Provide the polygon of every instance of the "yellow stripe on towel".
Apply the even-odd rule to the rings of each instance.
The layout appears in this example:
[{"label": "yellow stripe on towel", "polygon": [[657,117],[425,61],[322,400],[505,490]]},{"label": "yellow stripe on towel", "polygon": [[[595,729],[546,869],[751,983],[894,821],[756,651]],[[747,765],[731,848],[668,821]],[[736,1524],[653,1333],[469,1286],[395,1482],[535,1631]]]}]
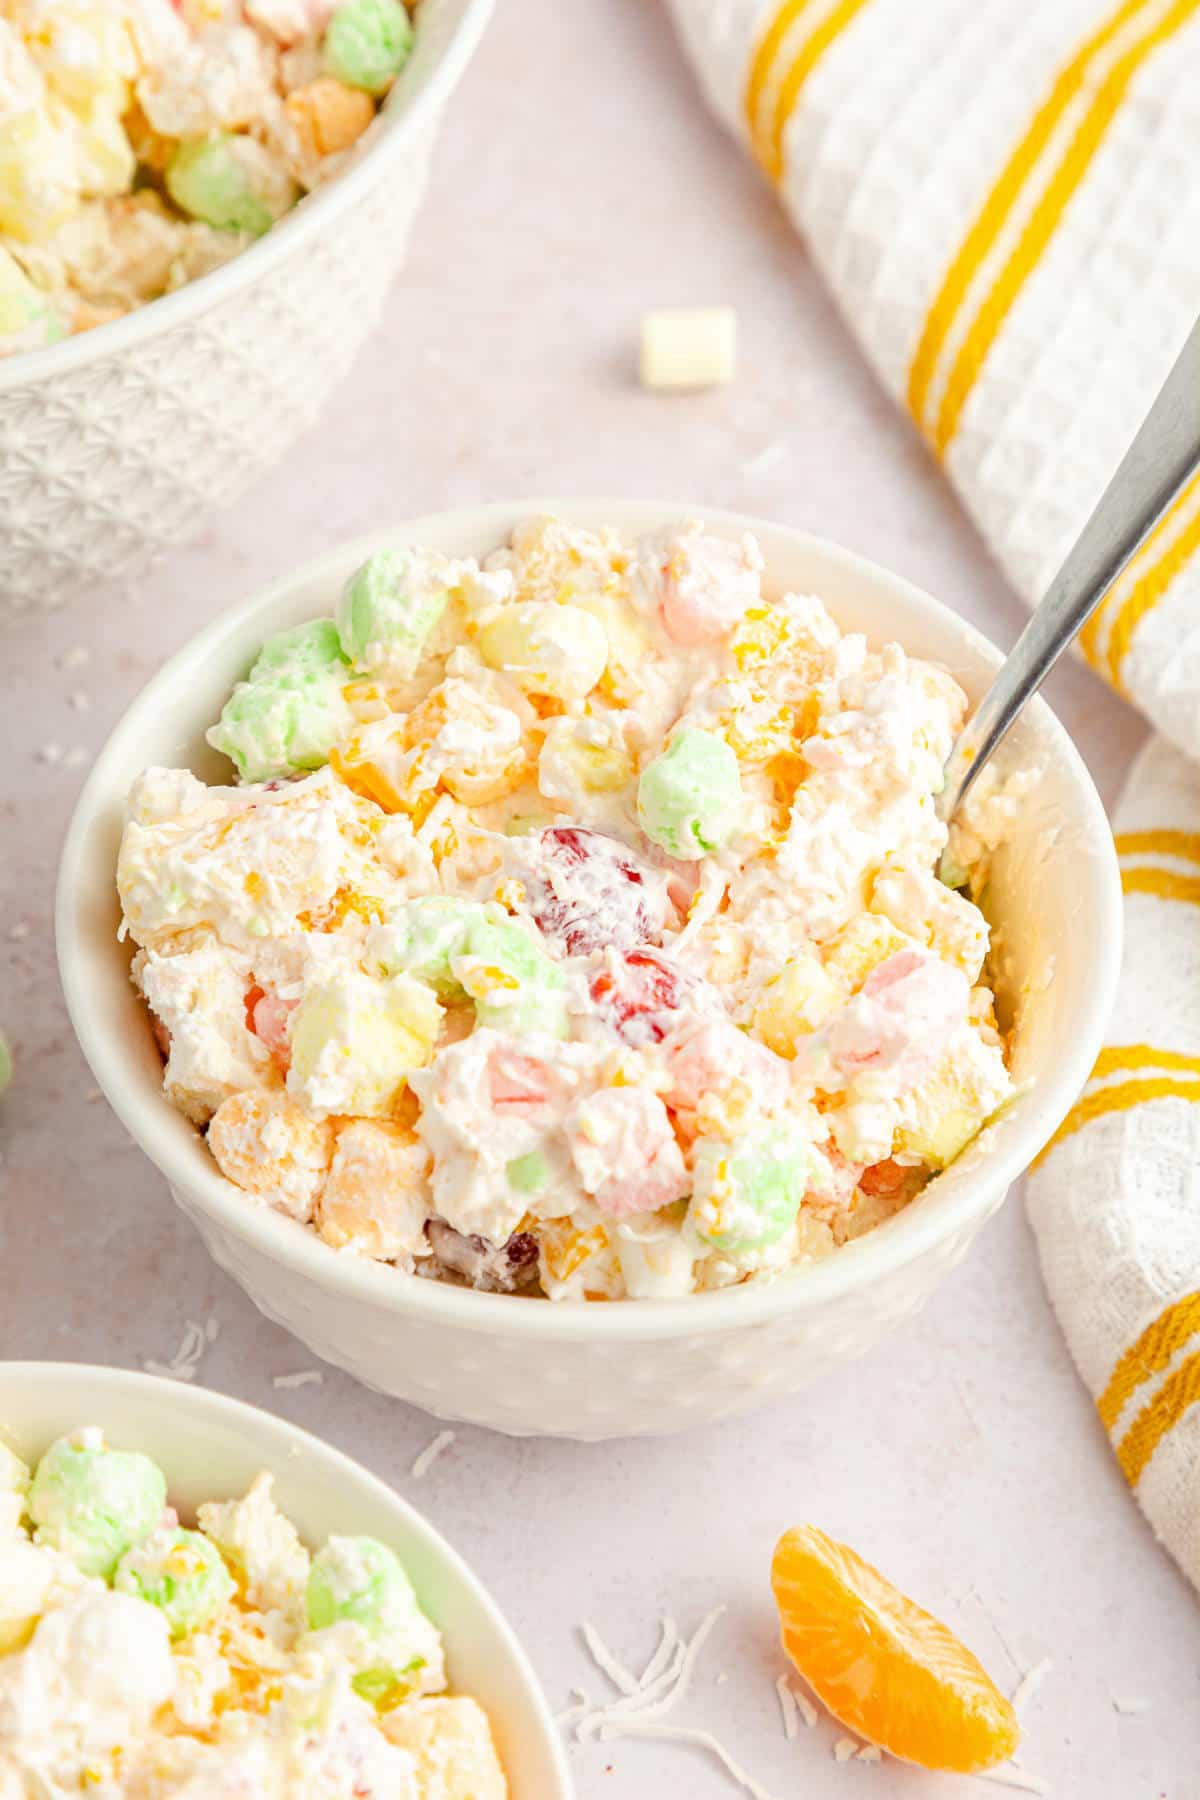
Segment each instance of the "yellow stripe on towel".
[{"label": "yellow stripe on towel", "polygon": [[1117,834],[1113,839],[1118,856],[1122,858],[1149,855],[1169,856],[1200,864],[1200,833],[1189,833],[1173,829],[1157,829]]},{"label": "yellow stripe on towel", "polygon": [[1098,1079],[1113,1073],[1133,1071],[1149,1067],[1165,1070],[1185,1071],[1200,1074],[1200,1056],[1158,1049],[1146,1044],[1128,1046],[1109,1046],[1101,1051],[1094,1066],[1090,1080]]},{"label": "yellow stripe on towel", "polygon": [[1107,1430],[1111,1431],[1134,1392],[1152,1376],[1165,1369],[1182,1346],[1200,1331],[1200,1292],[1191,1292],[1167,1307],[1141,1334],[1120,1358],[1105,1389],[1096,1402],[1098,1413]]},{"label": "yellow stripe on towel", "polygon": [[973,280],[997,239],[1063,115],[1082,88],[1095,61],[1121,29],[1150,0],[1124,0],[1104,25],[1084,42],[1060,74],[1009,159],[950,266],[928,315],[910,370],[907,401],[914,420],[924,430],[928,394],[944,345]]},{"label": "yellow stripe on towel", "polygon": [[1154,562],[1166,537],[1176,525],[1180,514],[1197,491],[1200,480],[1198,475],[1188,482],[1137,552],[1121,578],[1113,584],[1103,601],[1082,629],[1079,640],[1081,650],[1087,662],[1100,674],[1107,675],[1106,659],[1101,650],[1101,640],[1107,627],[1141,585],[1142,576]]},{"label": "yellow stripe on towel", "polygon": [[934,448],[943,457],[957,431],[962,412],[984,364],[1022,288],[1033,273],[1072,199],[1086,176],[1129,87],[1152,53],[1194,17],[1200,0],[1178,0],[1119,57],[1094,94],[1090,106],[1028,220],[1016,244],[979,309],[953,363],[942,398],[933,432]]},{"label": "yellow stripe on towel", "polygon": [[[1144,618],[1157,606],[1200,544],[1200,509],[1196,510],[1188,523],[1139,580],[1123,601],[1114,619],[1107,646],[1107,661],[1109,678],[1119,691],[1125,692],[1122,668],[1137,629]],[[1188,483],[1173,510],[1177,510],[1200,491],[1200,474]]]},{"label": "yellow stripe on towel", "polygon": [[1200,876],[1181,875],[1167,869],[1145,868],[1122,869],[1121,878],[1123,892],[1127,894],[1149,894],[1171,902],[1200,905]]},{"label": "yellow stripe on towel", "polygon": [[1163,1076],[1117,1084],[1085,1094],[1073,1107],[1057,1130],[1030,1165],[1032,1169],[1038,1168],[1053,1148],[1087,1124],[1106,1114],[1129,1110],[1153,1100],[1168,1097],[1175,1097],[1200,1104],[1200,1078],[1186,1080]]},{"label": "yellow stripe on towel", "polygon": [[764,101],[780,51],[811,0],[785,0],[760,42],[752,59],[744,104],[755,156],[773,181],[778,182],[784,173],[783,138],[804,87],[820,60],[867,4],[869,0],[838,0],[800,45],[780,83],[772,108],[765,108]]},{"label": "yellow stripe on towel", "polygon": [[784,0],[758,43],[750,66],[745,93],[744,108],[752,144],[759,160],[765,164],[766,159],[760,148],[764,134],[760,111],[777,56],[785,39],[804,11],[813,4],[815,0]]},{"label": "yellow stripe on towel", "polygon": [[1117,1448],[1118,1461],[1130,1485],[1135,1486],[1163,1438],[1200,1399],[1200,1352],[1187,1357],[1163,1383],[1155,1396],[1139,1414]]}]

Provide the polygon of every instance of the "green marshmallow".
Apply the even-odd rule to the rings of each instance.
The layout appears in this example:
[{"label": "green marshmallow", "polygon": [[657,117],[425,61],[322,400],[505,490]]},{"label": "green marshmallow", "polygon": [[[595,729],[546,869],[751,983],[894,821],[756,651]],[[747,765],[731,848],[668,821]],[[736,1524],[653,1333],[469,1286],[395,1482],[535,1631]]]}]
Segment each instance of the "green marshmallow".
[{"label": "green marshmallow", "polygon": [[266,641],[246,681],[238,684],[224,708],[219,723],[207,733],[208,743],[234,761],[242,782],[263,782],[324,765],[334,744],[354,731],[355,719],[343,693],[351,670],[341,651],[334,622],[326,618],[275,636]]},{"label": "green marshmallow", "polygon": [[644,834],[677,859],[693,861],[722,848],[736,830],[742,805],[742,793],[736,756],[724,738],[695,727],[679,731],[667,749],[645,766],[640,778],[638,792],[638,818]]},{"label": "green marshmallow", "polygon": [[344,683],[349,677],[348,661],[342,651],[337,625],[333,619],[321,618],[274,635],[265,641],[250,672],[251,681],[282,672],[294,673],[299,670],[328,673]]},{"label": "green marshmallow", "polygon": [[372,1638],[383,1637],[419,1611],[412,1585],[397,1555],[385,1545],[369,1536],[332,1536],[313,1559],[306,1588],[306,1610],[309,1627],[317,1631],[347,1620],[359,1625]]},{"label": "green marshmallow", "polygon": [[60,1438],[41,1458],[29,1489],[28,1508],[38,1542],[67,1554],[85,1574],[110,1579],[121,1557],[159,1525],[166,1499],[166,1481],[160,1469],[143,1454],[86,1446],[77,1438]]},{"label": "green marshmallow", "polygon": [[828,1170],[823,1157],[805,1137],[785,1124],[763,1124],[745,1134],[734,1146],[719,1139],[701,1138],[695,1146],[693,1195],[688,1217],[703,1241],[733,1257],[753,1253],[774,1244],[794,1223],[803,1195]]},{"label": "green marshmallow", "polygon": [[446,610],[450,594],[424,553],[401,549],[381,551],[370,558],[346,582],[337,607],[337,628],[344,653],[358,669],[368,672],[381,671],[403,678],[415,671],[425,644]]},{"label": "green marshmallow", "polygon": [[462,999],[464,991],[451,966],[451,959],[462,953],[472,927],[486,921],[482,904],[436,894],[407,901],[374,936],[372,950],[380,966],[389,977],[405,971],[434,990],[441,1000]]},{"label": "green marshmallow", "polygon": [[236,1586],[216,1546],[199,1532],[178,1528],[163,1528],[125,1553],[117,1567],[113,1587],[159,1608],[166,1617],[171,1638],[177,1641],[211,1621],[232,1598]]},{"label": "green marshmallow", "polygon": [[276,221],[275,213],[255,188],[248,171],[236,154],[234,135],[216,132],[206,137],[183,141],[170,158],[165,173],[165,184],[172,198],[182,211],[214,228],[260,236],[266,233]]},{"label": "green marshmallow", "polygon": [[477,1025],[516,1035],[536,1033],[564,1039],[568,1028],[565,979],[561,969],[524,930],[515,925],[484,919],[470,927],[464,955],[455,961],[454,970],[474,1002]]},{"label": "green marshmallow", "polygon": [[327,28],[324,44],[325,71],[345,84],[377,96],[385,92],[408,60],[416,37],[407,8],[397,0],[342,0],[335,10]]},{"label": "green marshmallow", "polygon": [[381,1712],[389,1711],[411,1695],[418,1685],[419,1672],[426,1666],[426,1659],[418,1655],[414,1657],[399,1670],[383,1665],[362,1670],[351,1678],[351,1688],[362,1698]]},{"label": "green marshmallow", "polygon": [[515,1192],[533,1197],[543,1191],[550,1180],[550,1166],[547,1157],[541,1150],[535,1149],[506,1163],[506,1175],[509,1185]]}]

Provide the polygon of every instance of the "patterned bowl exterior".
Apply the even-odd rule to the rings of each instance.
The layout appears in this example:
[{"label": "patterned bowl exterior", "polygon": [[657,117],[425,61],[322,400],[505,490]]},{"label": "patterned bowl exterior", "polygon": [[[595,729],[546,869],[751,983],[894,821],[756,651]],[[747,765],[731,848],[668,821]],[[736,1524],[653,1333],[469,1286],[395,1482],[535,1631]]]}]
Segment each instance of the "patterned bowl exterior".
[{"label": "patterned bowl exterior", "polygon": [[102,582],[138,576],[156,557],[194,537],[205,522],[279,459],[316,417],[378,320],[387,289],[403,260],[445,101],[486,20],[492,0],[427,0],[426,30],[411,84],[398,93],[378,142],[354,169],[308,200],[269,237],[216,274],[99,332],[40,353],[0,363],[0,612],[59,604]]},{"label": "patterned bowl exterior", "polygon": [[[871,1284],[824,1302],[783,1311],[720,1332],[687,1330],[688,1300],[681,1301],[677,1334],[638,1337],[637,1303],[625,1303],[627,1331],[611,1339],[602,1331],[548,1344],[536,1334],[505,1336],[493,1317],[478,1330],[459,1319],[447,1325],[381,1303],[332,1295],[226,1228],[182,1189],[172,1188],[173,1197],[197,1228],[213,1259],[247,1292],[261,1311],[326,1361],[347,1370],[367,1386],[410,1403],[442,1419],[477,1424],[514,1436],[545,1435],[593,1441],[617,1437],[666,1435],[755,1409],[818,1382],[838,1365],[867,1351],[897,1323],[915,1314],[945,1275],[962,1260],[978,1231],[1005,1198],[1000,1188],[970,1221]],[[519,1299],[517,1307],[549,1307],[551,1303]]]}]

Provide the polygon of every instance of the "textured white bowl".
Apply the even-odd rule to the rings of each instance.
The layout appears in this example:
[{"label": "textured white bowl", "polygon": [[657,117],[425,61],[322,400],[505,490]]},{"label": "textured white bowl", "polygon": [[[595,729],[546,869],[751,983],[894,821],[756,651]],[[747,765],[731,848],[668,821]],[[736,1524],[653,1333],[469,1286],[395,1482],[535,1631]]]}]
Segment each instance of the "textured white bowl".
[{"label": "textured white bowl", "polygon": [[[114,873],[125,794],[148,763],[187,765],[209,780],[227,778],[202,734],[268,634],[332,610],[343,578],[372,550],[390,542],[426,541],[453,555],[488,552],[530,511],[553,510],[582,525],[609,521],[637,533],[688,513],[687,507],[616,501],[553,501],[484,508],[411,521],[384,535],[342,547],[221,617],[163,667],[110,737],[81,796],[61,860],[57,917],[59,963],[71,1017],[93,1073],[128,1130],[159,1169],[217,1260],[269,1316],[367,1383],[451,1419],[466,1419],[510,1432],[596,1437],[669,1431],[723,1416],[801,1387],[872,1344],[892,1323],[917,1311],[1067,1112],[1092,1067],[1111,1002],[1120,960],[1121,916],[1118,869],[1104,811],[1079,756],[1044,702],[1032,704],[1015,732],[1014,754],[1044,772],[1036,794],[1022,808],[1012,843],[996,860],[989,911],[1000,933],[1008,995],[1024,995],[1014,1070],[1027,1089],[1007,1115],[900,1215],[823,1262],[795,1269],[774,1283],[664,1301],[579,1306],[484,1294],[415,1278],[331,1250],[312,1231],[253,1201],[221,1176],[200,1135],[162,1096],[160,1059],[145,1010],[128,982],[128,948],[118,948]],[[924,593],[872,564],[795,530],[705,509],[708,528],[729,535],[756,531],[772,589],[816,590],[842,624],[946,663],[974,697],[980,694],[1000,656],[977,632]]]},{"label": "textured white bowl", "polygon": [[283,1420],[209,1390],[118,1369],[82,1364],[0,1362],[0,1438],[29,1463],[56,1438],[82,1425],[101,1425],[112,1444],[148,1454],[165,1470],[170,1501],[190,1520],[201,1501],[241,1495],[260,1469],[274,1472],[276,1501],[312,1547],[334,1532],[370,1534],[394,1547],[412,1578],[421,1604],[444,1636],[450,1680],[456,1691],[473,1695],[488,1712],[510,1783],[511,1800],[571,1800],[572,1790],[560,1738],[536,1676],[512,1631],[470,1569],[424,1519],[386,1485],[349,1458]]},{"label": "textured white bowl", "polygon": [[377,140],[357,164],[306,200],[256,245],[218,271],[114,323],[28,355],[0,359],[0,613],[69,600],[104,581],[135,575],[157,555],[186,541],[287,450],[314,418],[370,333],[402,257],[427,178],[429,154],[448,98],[480,40],[493,0],[425,0],[416,50],[386,104]]}]

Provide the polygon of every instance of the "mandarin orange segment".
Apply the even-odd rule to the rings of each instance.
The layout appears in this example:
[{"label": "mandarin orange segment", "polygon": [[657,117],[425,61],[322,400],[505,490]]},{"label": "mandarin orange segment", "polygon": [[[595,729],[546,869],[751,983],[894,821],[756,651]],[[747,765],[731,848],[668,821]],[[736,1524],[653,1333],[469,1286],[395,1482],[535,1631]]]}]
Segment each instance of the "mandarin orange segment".
[{"label": "mandarin orange segment", "polygon": [[847,1729],[898,1758],[935,1770],[976,1774],[1008,1759],[1016,1750],[1020,1735],[1014,1709],[973,1655],[944,1625],[920,1608],[853,1551],[810,1525],[786,1532],[775,1548],[771,1576],[785,1651],[824,1706]]}]

